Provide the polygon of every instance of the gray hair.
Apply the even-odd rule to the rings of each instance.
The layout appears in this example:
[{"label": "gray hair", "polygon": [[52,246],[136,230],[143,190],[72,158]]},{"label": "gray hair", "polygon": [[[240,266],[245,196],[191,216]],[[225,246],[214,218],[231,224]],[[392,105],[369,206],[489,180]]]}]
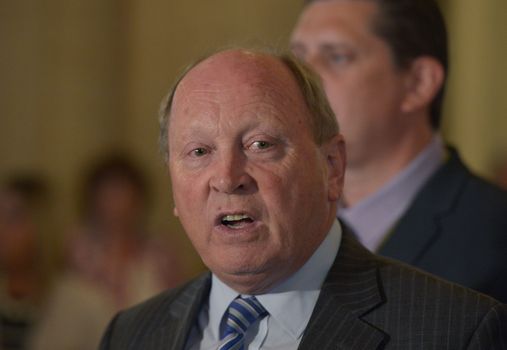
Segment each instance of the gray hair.
[{"label": "gray hair", "polygon": [[[321,83],[319,76],[311,70],[310,67],[289,53],[276,53],[259,50],[245,50],[249,52],[271,56],[277,59],[287,67],[295,79],[310,113],[310,123],[315,143],[320,145],[329,140],[339,132],[339,128],[333,111],[330,106],[323,89]],[[177,79],[168,93],[161,102],[159,113],[160,132],[159,141],[160,151],[164,156],[166,163],[168,160],[168,130],[171,110],[175,93],[180,83],[189,71],[208,58],[225,50],[221,50],[212,54],[197,60],[187,67]]]}]

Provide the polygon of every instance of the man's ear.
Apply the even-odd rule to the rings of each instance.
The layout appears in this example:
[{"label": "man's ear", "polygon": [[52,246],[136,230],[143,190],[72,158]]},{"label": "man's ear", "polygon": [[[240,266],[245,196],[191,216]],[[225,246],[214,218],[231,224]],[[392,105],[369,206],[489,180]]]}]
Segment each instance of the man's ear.
[{"label": "man's ear", "polygon": [[343,136],[341,134],[337,134],[326,144],[325,148],[328,171],[328,199],[331,201],[336,201],[341,197],[343,189],[344,183],[345,168],[346,164],[345,143]]},{"label": "man's ear", "polygon": [[176,206],[173,208],[173,212],[174,216],[179,217],[179,215],[177,207]]},{"label": "man's ear", "polygon": [[428,108],[435,96],[442,86],[445,74],[442,64],[432,57],[428,56],[423,56],[414,60],[409,66],[407,78],[407,93],[401,106],[401,112],[410,113],[423,109]]}]

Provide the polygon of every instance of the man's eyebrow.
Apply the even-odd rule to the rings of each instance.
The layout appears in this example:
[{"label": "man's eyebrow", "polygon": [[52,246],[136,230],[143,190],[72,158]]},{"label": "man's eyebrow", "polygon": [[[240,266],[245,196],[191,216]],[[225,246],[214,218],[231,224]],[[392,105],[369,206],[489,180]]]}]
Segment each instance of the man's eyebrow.
[{"label": "man's eyebrow", "polygon": [[319,49],[323,50],[327,50],[327,51],[331,50],[342,49],[348,49],[352,46],[348,44],[348,43],[340,41],[341,42],[331,42],[327,41],[318,45]]}]

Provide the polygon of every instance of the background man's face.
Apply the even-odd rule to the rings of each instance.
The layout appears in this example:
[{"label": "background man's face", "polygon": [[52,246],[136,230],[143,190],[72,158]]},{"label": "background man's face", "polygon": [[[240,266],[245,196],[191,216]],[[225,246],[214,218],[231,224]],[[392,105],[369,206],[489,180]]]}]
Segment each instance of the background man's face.
[{"label": "background man's face", "polygon": [[206,265],[226,283],[241,292],[258,292],[266,289],[295,271],[305,262],[322,239],[331,203],[327,180],[327,161],[314,141],[308,126],[307,108],[301,100],[301,94],[285,67],[274,59],[235,52],[226,52],[214,56],[200,64],[189,73],[179,85],[174,99],[169,126],[169,163],[177,214],[196,249]]},{"label": "background man's face", "polygon": [[408,122],[400,112],[400,106],[403,100],[406,88],[406,73],[398,69],[394,65],[388,45],[372,32],[372,22],[377,10],[377,5],[369,1],[332,0],[334,1],[318,1],[306,7],[299,20],[292,35],[291,48],[294,53],[313,67],[321,77],[329,100],[347,142],[347,164],[352,167],[372,159],[388,155],[391,148],[396,146],[396,142],[403,133]]}]

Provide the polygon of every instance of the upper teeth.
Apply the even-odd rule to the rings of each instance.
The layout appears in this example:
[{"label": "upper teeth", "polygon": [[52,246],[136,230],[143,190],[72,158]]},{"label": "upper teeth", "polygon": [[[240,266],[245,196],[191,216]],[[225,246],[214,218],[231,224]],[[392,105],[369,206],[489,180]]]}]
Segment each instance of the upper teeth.
[{"label": "upper teeth", "polygon": [[244,214],[236,214],[234,215],[225,215],[222,220],[225,221],[238,221],[243,219],[247,219],[250,217]]}]

